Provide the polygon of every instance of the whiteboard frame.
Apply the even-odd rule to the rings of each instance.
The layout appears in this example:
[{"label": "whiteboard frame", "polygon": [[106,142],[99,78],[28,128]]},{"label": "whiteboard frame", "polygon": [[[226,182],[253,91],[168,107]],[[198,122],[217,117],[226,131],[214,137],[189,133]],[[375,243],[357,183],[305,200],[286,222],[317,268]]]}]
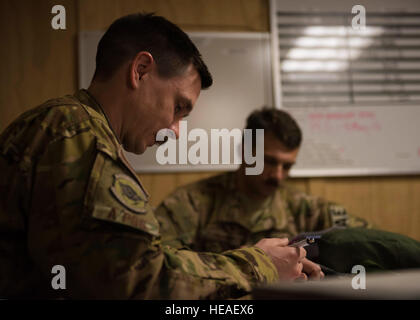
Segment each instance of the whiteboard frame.
[{"label": "whiteboard frame", "polygon": [[270,12],[270,22],[271,54],[272,78],[273,83],[272,85],[273,89],[274,101],[274,107],[278,109],[283,109],[282,102],[282,95],[280,75],[279,69],[280,70],[279,44],[277,26],[275,22],[276,20],[277,4],[276,0],[270,0],[269,8]]}]

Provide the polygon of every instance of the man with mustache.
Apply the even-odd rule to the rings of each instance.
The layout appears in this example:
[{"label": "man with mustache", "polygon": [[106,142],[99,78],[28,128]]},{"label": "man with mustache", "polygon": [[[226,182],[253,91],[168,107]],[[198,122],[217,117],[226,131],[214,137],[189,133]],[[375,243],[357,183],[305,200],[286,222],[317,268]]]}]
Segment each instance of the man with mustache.
[{"label": "man with mustache", "polygon": [[[337,226],[366,226],[366,222],[361,219],[348,215],[343,207],[320,198],[293,189],[285,183],[291,167],[295,164],[302,138],[301,130],[295,120],[285,111],[269,108],[263,108],[252,113],[247,120],[246,129],[252,129],[255,136],[255,129],[264,129],[264,169],[261,175],[245,175],[246,163],[242,164],[236,172],[229,172],[194,183],[178,189],[163,201],[156,211],[163,235],[163,242],[178,247],[189,247],[194,250],[218,252],[250,245],[264,238],[292,238],[300,233],[322,230]],[[304,268],[310,277],[322,277],[322,273],[309,260],[304,259]]]},{"label": "man with mustache", "polygon": [[[182,30],[162,17],[146,14],[134,14],[115,20],[98,43],[95,75],[89,88],[64,97],[50,100],[20,116],[0,136],[0,298],[36,298],[59,297],[74,299],[214,299],[237,298],[250,293],[253,285],[303,277],[302,262],[306,253],[304,249],[287,247],[284,239],[263,239],[250,248],[227,251],[221,254],[194,251],[162,245],[158,222],[148,201],[149,197],[136,174],[123,155],[122,148],[141,155],[147,147],[156,144],[156,134],[160,129],[169,128],[178,136],[179,122],[191,112],[201,90],[212,86],[212,78],[196,47]],[[52,279],[60,275],[60,291],[52,285]],[[54,276],[53,271],[58,266],[67,273]]]}]

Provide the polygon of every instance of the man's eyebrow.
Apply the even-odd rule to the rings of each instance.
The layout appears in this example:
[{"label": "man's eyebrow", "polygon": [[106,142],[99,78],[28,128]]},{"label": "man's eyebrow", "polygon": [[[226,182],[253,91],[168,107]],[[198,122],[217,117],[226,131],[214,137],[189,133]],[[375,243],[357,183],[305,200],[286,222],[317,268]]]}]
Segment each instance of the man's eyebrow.
[{"label": "man's eyebrow", "polygon": [[278,162],[276,158],[272,156],[265,154],[264,153],[264,158],[272,161]]},{"label": "man's eyebrow", "polygon": [[287,165],[293,165],[297,163],[295,162],[285,161],[287,162],[278,161],[278,159],[270,155],[266,154],[264,154],[264,157],[265,159],[273,161],[277,163],[281,163]]}]

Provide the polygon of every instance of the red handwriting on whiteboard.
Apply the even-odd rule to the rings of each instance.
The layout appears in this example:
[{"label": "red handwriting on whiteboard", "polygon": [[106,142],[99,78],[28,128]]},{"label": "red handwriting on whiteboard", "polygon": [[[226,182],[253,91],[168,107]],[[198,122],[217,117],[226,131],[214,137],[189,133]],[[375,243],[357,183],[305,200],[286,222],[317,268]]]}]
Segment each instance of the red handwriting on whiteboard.
[{"label": "red handwriting on whiteboard", "polygon": [[316,111],[318,112],[313,112],[308,115],[310,129],[313,131],[331,132],[332,130],[337,131],[343,130],[347,132],[355,132],[368,133],[381,130],[382,128],[379,122],[377,121],[375,112],[370,111],[348,112],[349,111],[343,112],[336,111],[332,112],[328,112]]},{"label": "red handwriting on whiteboard", "polygon": [[376,117],[375,113],[368,111],[361,111],[358,113],[358,117],[361,118],[374,118]]},{"label": "red handwriting on whiteboard", "polygon": [[354,122],[346,123],[344,125],[345,129],[349,131],[353,131],[366,132],[370,129],[367,127],[369,126],[363,125],[355,121]]},{"label": "red handwriting on whiteboard", "polygon": [[336,120],[347,119],[351,119],[355,117],[355,114],[352,112],[342,113],[344,112],[330,112],[332,113],[327,113],[326,118],[329,119],[333,120],[338,119]]}]

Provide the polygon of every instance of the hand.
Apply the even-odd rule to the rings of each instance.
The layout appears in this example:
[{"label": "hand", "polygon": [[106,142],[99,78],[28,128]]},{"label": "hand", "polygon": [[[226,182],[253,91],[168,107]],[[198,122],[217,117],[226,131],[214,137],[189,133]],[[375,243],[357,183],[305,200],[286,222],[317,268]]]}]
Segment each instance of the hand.
[{"label": "hand", "polygon": [[289,242],[287,238],[267,238],[259,241],[255,246],[263,250],[272,260],[278,271],[279,279],[282,280],[292,281],[297,279],[302,280],[307,280],[306,274],[302,272],[303,270],[303,266],[302,262],[306,255],[305,249],[301,248],[289,247],[287,246]]},{"label": "hand", "polygon": [[311,261],[306,258],[305,257],[302,261],[303,268],[303,272],[308,276],[310,280],[319,280],[325,277],[324,273],[322,272],[321,267],[317,264]]}]

